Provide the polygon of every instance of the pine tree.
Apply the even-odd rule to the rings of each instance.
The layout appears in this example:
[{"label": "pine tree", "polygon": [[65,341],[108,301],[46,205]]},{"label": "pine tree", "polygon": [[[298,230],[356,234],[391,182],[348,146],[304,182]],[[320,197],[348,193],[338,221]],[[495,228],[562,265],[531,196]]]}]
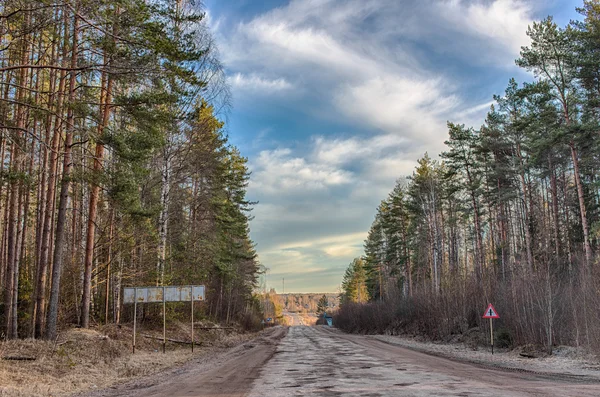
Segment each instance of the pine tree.
[{"label": "pine tree", "polygon": [[316,314],[320,316],[326,313],[329,305],[328,300],[326,295],[323,295],[319,300],[317,304],[317,307]]},{"label": "pine tree", "polygon": [[[250,210],[254,204],[245,197],[249,174],[244,157],[228,143],[215,109],[227,109],[229,96],[223,72],[200,6],[187,2],[127,0],[116,3],[102,0],[75,0],[62,3],[31,1],[26,8],[20,1],[9,0],[0,4],[0,42],[3,50],[0,56],[0,157],[5,159],[0,177],[0,290],[3,296],[2,333],[10,337],[27,335],[54,338],[62,325],[72,322],[87,326],[92,322],[121,321],[122,286],[156,283],[156,276],[166,283],[206,283],[211,304],[206,314],[229,322],[258,309],[251,298],[259,270],[253,244],[249,237]],[[166,183],[161,183],[163,169],[170,171]],[[166,199],[161,198],[161,187],[170,193]]]}]

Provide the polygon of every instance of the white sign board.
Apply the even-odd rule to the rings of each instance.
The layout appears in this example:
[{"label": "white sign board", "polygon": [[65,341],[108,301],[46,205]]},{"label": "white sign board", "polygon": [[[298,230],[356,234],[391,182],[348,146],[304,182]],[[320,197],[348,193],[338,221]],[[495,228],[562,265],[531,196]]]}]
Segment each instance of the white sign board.
[{"label": "white sign board", "polygon": [[125,304],[130,303],[147,303],[170,302],[180,302],[201,301],[205,301],[205,288],[202,284],[197,286],[176,286],[154,287],[132,287],[124,288],[123,301]]},{"label": "white sign board", "polygon": [[[137,303],[163,303],[163,354],[166,350],[166,302],[192,302],[205,300],[205,285],[199,285],[195,286],[163,286],[141,287],[132,287],[124,288],[123,295],[123,304],[134,304],[133,352],[135,353],[136,340],[137,308]],[[191,331],[192,339],[192,353],[194,349],[194,304],[191,305],[191,317],[192,327]]]}]

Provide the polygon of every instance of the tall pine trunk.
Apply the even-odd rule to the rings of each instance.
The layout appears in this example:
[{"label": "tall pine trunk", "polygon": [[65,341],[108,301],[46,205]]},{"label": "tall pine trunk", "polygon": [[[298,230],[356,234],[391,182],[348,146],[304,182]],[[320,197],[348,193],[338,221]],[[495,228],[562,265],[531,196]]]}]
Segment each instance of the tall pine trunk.
[{"label": "tall pine trunk", "polygon": [[56,224],[54,249],[52,275],[52,281],[46,328],[46,339],[52,340],[56,338],[57,332],[58,310],[60,290],[60,283],[63,265],[67,221],[66,217],[69,198],[69,190],[72,165],[71,156],[73,135],[74,131],[74,105],[77,71],[76,72],[77,62],[78,42],[79,30],[79,18],[77,14],[78,4],[76,3],[74,8],[73,19],[73,34],[71,50],[70,76],[68,96],[69,108],[68,108],[66,132],[65,136],[63,166],[63,171]]},{"label": "tall pine trunk", "polygon": [[569,144],[573,165],[575,182],[577,190],[583,232],[584,238],[584,246],[586,262],[586,266],[590,267],[592,263],[592,253],[589,235],[589,227],[587,219],[587,214],[584,193],[580,175],[578,154],[573,141],[572,140]]},{"label": "tall pine trunk", "polygon": [[[12,323],[16,324],[16,304],[19,285],[18,273],[19,259],[19,236],[20,204],[19,199],[22,193],[22,178],[19,174],[23,171],[22,161],[23,157],[22,151],[25,146],[26,110],[24,103],[27,88],[28,68],[21,68],[17,79],[16,98],[18,104],[16,108],[15,121],[16,128],[12,137],[13,144],[11,148],[11,175],[8,225],[7,236],[7,264],[5,278],[5,291],[4,302],[6,329],[7,338],[17,338],[16,328]],[[27,64],[29,57],[29,35],[25,35],[22,39],[20,65]],[[30,12],[26,12],[24,24],[27,28],[30,20]]]},{"label": "tall pine trunk", "polygon": [[[45,330],[46,308],[46,292],[48,271],[50,262],[50,257],[52,236],[54,228],[56,193],[56,186],[58,174],[59,155],[59,144],[61,136],[61,132],[64,124],[61,116],[63,112],[65,94],[66,76],[66,72],[63,68],[60,72],[56,103],[54,111],[55,113],[53,133],[51,144],[49,151],[48,177],[42,233],[40,239],[40,253],[38,263],[36,282],[36,299],[34,308],[33,321],[35,325],[34,333],[35,337],[41,337]],[[67,47],[68,25],[65,18],[64,28],[63,61],[66,67],[68,52]],[[47,125],[47,133],[50,133],[50,124]]]},{"label": "tall pine trunk", "polygon": [[560,234],[559,211],[556,174],[556,172],[552,162],[549,158],[550,177],[552,208],[552,214],[554,226],[553,230],[554,234],[555,255],[560,258],[562,254],[561,249]]},{"label": "tall pine trunk", "polygon": [[525,178],[524,163],[521,152],[521,147],[518,142],[516,150],[519,161],[519,172],[522,194],[523,194],[522,201],[524,212],[524,224],[525,240],[527,260],[527,269],[530,274],[533,270],[532,237],[531,234],[531,220],[530,211],[528,205],[528,186]]},{"label": "tall pine trunk", "polygon": [[[91,294],[91,277],[94,254],[96,221],[100,187],[98,179],[91,183],[90,191],[88,223],[86,239],[85,264],[81,314],[81,325],[84,329],[89,327],[90,304]],[[104,145],[102,142],[102,136],[109,120],[111,106],[113,81],[112,77],[104,75],[102,79],[106,81],[106,87],[103,86],[104,91],[101,109],[102,109],[101,120],[98,130],[98,140],[96,145],[93,169],[94,178],[98,177],[102,171],[102,164],[104,153]]]}]

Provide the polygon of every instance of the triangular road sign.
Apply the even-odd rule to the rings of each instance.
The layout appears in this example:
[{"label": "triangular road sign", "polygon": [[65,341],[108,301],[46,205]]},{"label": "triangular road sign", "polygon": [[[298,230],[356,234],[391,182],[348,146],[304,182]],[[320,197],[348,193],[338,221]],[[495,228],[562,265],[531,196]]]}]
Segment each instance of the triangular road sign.
[{"label": "triangular road sign", "polygon": [[483,316],[481,317],[483,318],[487,318],[496,319],[500,318],[500,317],[495,309],[491,303],[490,303]]}]

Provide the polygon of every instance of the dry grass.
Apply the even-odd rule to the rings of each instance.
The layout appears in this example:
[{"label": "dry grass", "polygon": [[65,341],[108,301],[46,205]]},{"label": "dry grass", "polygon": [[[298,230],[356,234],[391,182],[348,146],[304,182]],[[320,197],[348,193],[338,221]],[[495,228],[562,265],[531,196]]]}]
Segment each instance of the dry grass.
[{"label": "dry grass", "polygon": [[[192,355],[190,346],[167,343],[167,354],[162,354],[162,342],[139,337],[135,354],[131,354],[131,342],[132,330],[128,327],[105,326],[95,330],[73,329],[64,331],[55,342],[36,340],[21,340],[0,342],[0,357],[36,357],[33,361],[0,360],[0,396],[4,397],[63,396],[82,391],[105,388],[140,376],[149,375],[173,366],[179,365],[206,352],[205,346],[231,347],[249,339],[253,335],[213,331],[197,332],[196,341],[200,340],[201,344]],[[168,337],[180,340],[190,340],[189,324],[173,324],[168,331]],[[144,330],[144,334],[160,335],[160,333]]]}]

